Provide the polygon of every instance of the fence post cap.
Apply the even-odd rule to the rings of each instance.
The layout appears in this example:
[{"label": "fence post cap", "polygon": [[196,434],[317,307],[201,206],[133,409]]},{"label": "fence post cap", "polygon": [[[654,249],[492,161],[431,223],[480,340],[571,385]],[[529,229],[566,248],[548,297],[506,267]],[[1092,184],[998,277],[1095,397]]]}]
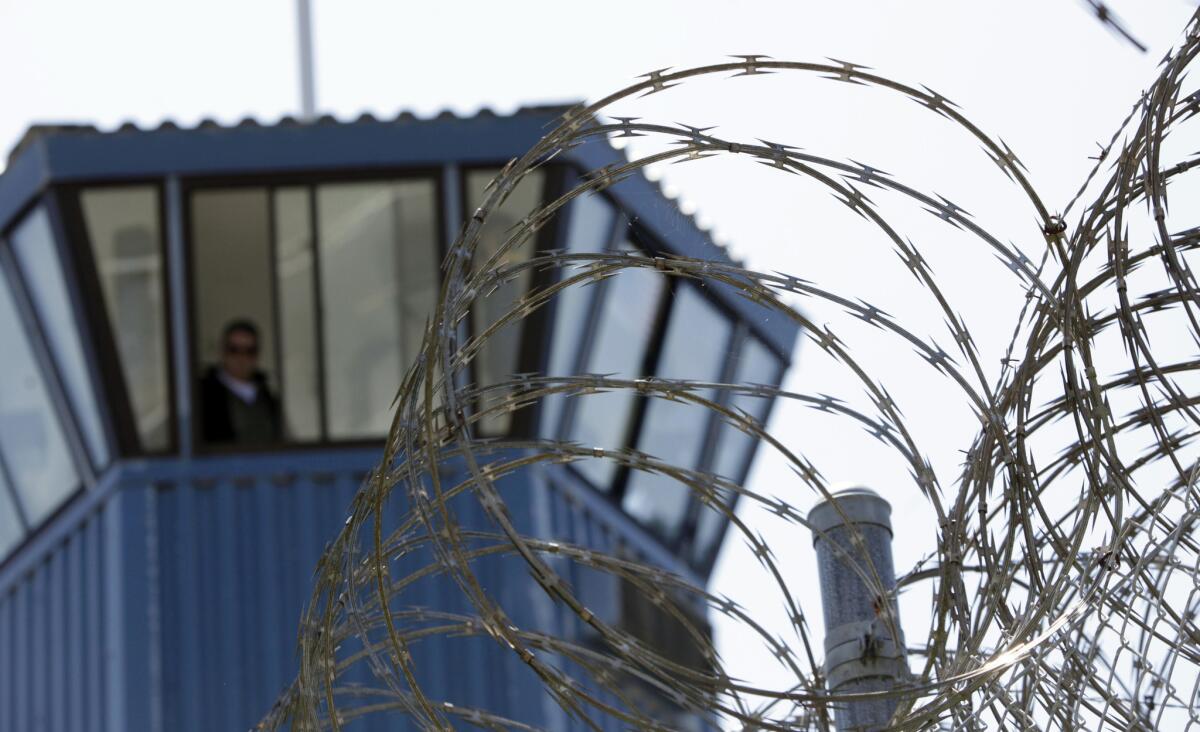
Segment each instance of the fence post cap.
[{"label": "fence post cap", "polygon": [[860,485],[852,485],[833,490],[829,499],[822,498],[808,513],[808,521],[813,534],[814,543],[819,539],[821,534],[848,523],[865,524],[874,524],[884,527],[891,535],[892,531],[890,519],[891,507],[887,500],[871,489]]}]

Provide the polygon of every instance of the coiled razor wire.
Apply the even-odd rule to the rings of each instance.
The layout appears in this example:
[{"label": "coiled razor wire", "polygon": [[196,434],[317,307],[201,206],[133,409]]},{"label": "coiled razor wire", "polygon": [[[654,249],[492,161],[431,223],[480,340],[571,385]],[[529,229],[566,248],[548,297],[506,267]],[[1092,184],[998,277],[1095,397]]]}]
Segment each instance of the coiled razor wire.
[{"label": "coiled razor wire", "polygon": [[[595,103],[573,109],[531,151],[506,166],[463,228],[445,262],[444,284],[418,359],[404,379],[383,461],[358,494],[344,528],[319,562],[312,600],[302,626],[297,680],[261,724],[267,729],[336,730],[365,715],[393,714],[422,729],[533,729],[494,710],[433,697],[422,688],[418,648],[436,635],[488,639],[533,672],[572,724],[591,729],[667,729],[630,696],[630,678],[685,711],[751,729],[831,729],[831,704],[848,699],[827,691],[803,606],[767,544],[728,509],[727,495],[761,505],[808,534],[802,510],[716,475],[674,466],[632,449],[602,450],[564,440],[480,438],[479,425],[549,398],[582,399],[601,391],[626,391],[710,409],[793,467],[800,496],[830,496],[815,457],[798,453],[718,393],[794,400],[865,427],[908,466],[908,479],[938,518],[937,548],[899,579],[899,592],[925,586],[933,599],[929,632],[909,646],[911,677],[890,693],[900,699],[893,729],[1191,729],[1200,727],[1200,547],[1197,543],[1200,412],[1200,356],[1159,356],[1200,344],[1200,289],[1190,263],[1200,230],[1168,225],[1168,193],[1200,160],[1168,158],[1168,138],[1200,111],[1200,95],[1185,85],[1186,74],[1200,48],[1200,26],[1194,15],[1184,37],[1061,216],[1042,200],[1013,151],[974,124],[947,98],[846,62],[795,63],[754,55],[685,70],[659,70]],[[870,304],[786,274],[750,271],[732,263],[622,252],[546,252],[510,258],[572,201],[605,189],[655,163],[690,161],[711,156],[741,157],[816,183],[872,226],[943,315],[953,354]],[[723,285],[793,323],[868,393],[872,409],[764,385],[619,378],[604,375],[522,376],[480,387],[465,376],[489,340],[562,294],[632,269]],[[911,99],[975,139],[1023,198],[1028,256],[993,235],[952,202],[906,185],[868,165],[830,159],[779,143],[726,139],[695,127],[602,116],[614,103],[715,75],[752,76],[768,73],[813,75]],[[776,638],[731,598],[716,596],[652,564],[519,531],[496,482],[536,466],[598,459],[671,477],[712,510],[723,512],[778,586],[795,638]],[[899,196],[940,218],[1002,260],[1026,299],[998,378],[989,378],[967,325],[954,309],[920,250],[863,193],[868,188]],[[813,322],[787,304],[802,297],[834,304],[920,354],[953,390],[939,398],[966,400],[979,418],[960,472],[940,475],[922,450],[881,378],[870,373],[832,327]],[[580,184],[521,219],[489,258],[479,255],[480,232],[521,181],[561,152],[590,139],[645,135],[665,142],[664,150],[590,172]],[[682,663],[593,613],[564,577],[567,564],[612,577],[685,627],[701,663]],[[482,562],[521,562],[551,600],[598,639],[586,643],[517,625],[502,599],[477,576]],[[699,604],[755,631],[793,678],[787,688],[758,688],[731,677],[689,608]],[[465,338],[462,327],[475,303],[520,279],[535,283],[483,331]],[[417,583],[435,577],[459,593],[451,609],[414,606],[405,595]],[[1116,370],[1098,344],[1108,334],[1121,342],[1124,362]],[[486,514],[491,527],[469,526],[458,518],[465,501]],[[885,594],[864,552],[862,577]],[[1176,215],[1194,214],[1195,200],[1176,203]],[[386,508],[397,500],[408,507],[397,521]]]}]

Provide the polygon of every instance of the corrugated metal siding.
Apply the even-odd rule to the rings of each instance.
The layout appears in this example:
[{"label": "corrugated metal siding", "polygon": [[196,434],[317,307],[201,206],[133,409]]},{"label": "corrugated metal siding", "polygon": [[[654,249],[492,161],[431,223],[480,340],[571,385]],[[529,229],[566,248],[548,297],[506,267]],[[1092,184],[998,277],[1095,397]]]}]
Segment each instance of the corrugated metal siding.
[{"label": "corrugated metal siding", "polygon": [[102,661],[114,649],[103,627],[104,618],[101,588],[107,583],[103,562],[103,514],[94,514],[25,573],[0,591],[0,730],[13,732],[31,730],[102,732],[109,731]]},{"label": "corrugated metal siding", "polygon": [[[280,477],[268,475],[160,482],[153,490],[157,525],[161,635],[163,729],[191,732],[245,729],[256,723],[295,676],[298,622],[311,597],[313,571],[326,545],[340,531],[362,474],[358,469]],[[484,638],[431,638],[413,648],[423,690],[430,698],[480,706],[529,719],[530,699],[541,695],[535,682],[496,683],[530,674],[518,661]],[[466,601],[448,581],[429,579],[415,583],[403,596],[401,604],[450,611],[467,611]],[[523,570],[518,577],[503,573],[514,565],[483,561],[477,568],[482,583],[505,596],[506,607],[527,605],[531,584]],[[484,520],[474,501],[463,501],[459,520],[466,526],[482,526]],[[375,715],[350,728],[367,730],[396,729],[396,719]],[[401,561],[397,573],[419,569],[427,560],[416,554]],[[367,665],[361,662],[344,681],[370,683]],[[405,508],[402,500],[388,502],[389,520],[395,525]],[[359,649],[356,641],[343,646],[344,655]],[[447,659],[471,659],[456,665]]]},{"label": "corrugated metal siding", "polygon": [[[201,732],[250,729],[295,676],[297,625],[310,598],[313,571],[326,545],[340,529],[370,460],[363,457],[298,461],[278,456],[271,460],[217,462],[221,470],[204,470],[204,460],[141,466],[114,481],[93,512],[76,518],[76,526],[54,526],[58,537],[20,577],[0,574],[0,732],[36,730],[103,732],[158,730]],[[474,706],[554,729],[577,728],[549,699],[528,667],[488,638],[435,637],[413,647],[424,693],[433,699]],[[643,539],[630,532],[597,497],[567,494],[528,474],[509,476],[500,486],[520,530],[609,552],[619,543],[629,552]],[[520,625],[580,638],[584,632],[574,617],[548,600],[518,559],[497,557],[480,560],[474,567],[480,581]],[[397,603],[455,612],[469,612],[467,601],[448,579],[432,578],[414,583]],[[612,587],[593,572],[556,560],[586,603],[605,619],[616,619]],[[477,501],[466,495],[454,505],[463,527],[492,528]],[[396,716],[375,715],[349,728],[369,732],[398,729]],[[417,552],[398,561],[397,574],[418,570],[430,559]],[[399,496],[387,504],[388,522],[396,526],[405,510]],[[371,684],[366,663],[360,663],[344,681]]]},{"label": "corrugated metal siding", "polygon": [[310,598],[312,572],[323,549],[339,529],[358,483],[357,470],[283,477],[267,475],[160,483],[154,490],[160,577],[163,728],[186,731],[247,729],[257,722],[295,675],[297,629],[302,610]]}]

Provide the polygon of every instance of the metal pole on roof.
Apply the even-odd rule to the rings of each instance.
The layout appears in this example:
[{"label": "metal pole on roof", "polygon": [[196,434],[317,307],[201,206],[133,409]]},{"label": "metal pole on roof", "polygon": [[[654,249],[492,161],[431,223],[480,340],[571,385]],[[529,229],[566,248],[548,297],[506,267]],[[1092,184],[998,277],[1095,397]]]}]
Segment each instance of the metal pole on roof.
[{"label": "metal pole on roof", "polygon": [[[833,491],[831,500],[823,500],[808,513],[817,559],[825,629],[825,655],[824,672],[829,690],[837,695],[891,690],[908,678],[909,672],[894,591],[896,586],[891,541],[890,503],[864,486]],[[895,697],[835,704],[833,711],[838,732],[872,732],[885,729],[899,702]],[[883,598],[873,586],[883,588]],[[880,585],[873,585],[876,575]]]},{"label": "metal pole on roof", "polygon": [[297,29],[299,53],[301,106],[300,119],[307,122],[316,119],[316,100],[312,27],[311,0],[297,0]]}]

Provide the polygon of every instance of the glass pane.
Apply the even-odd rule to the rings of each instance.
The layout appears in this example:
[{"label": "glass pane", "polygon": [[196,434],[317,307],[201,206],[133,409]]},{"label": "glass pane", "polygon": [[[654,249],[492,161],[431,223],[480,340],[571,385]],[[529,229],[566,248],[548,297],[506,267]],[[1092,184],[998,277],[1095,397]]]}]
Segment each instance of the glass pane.
[{"label": "glass pane", "polygon": [[[660,274],[640,268],[624,270],[606,282],[594,337],[583,372],[597,374],[612,374],[620,378],[636,378],[640,376],[649,340],[655,323],[660,296],[665,283]],[[571,422],[570,438],[588,447],[623,448],[634,404],[635,394],[626,389],[577,397]],[[588,459],[572,463],[599,489],[609,491],[616,464],[609,459]],[[627,243],[622,249],[632,249]]]},{"label": "glass pane", "polygon": [[[555,376],[569,375],[574,372],[582,337],[586,330],[589,307],[595,290],[590,283],[574,285],[558,294],[554,303],[555,313],[548,374]],[[611,235],[616,212],[602,195],[588,194],[574,200],[571,206],[565,242],[558,246],[571,253],[597,253],[606,250]],[[561,395],[549,395],[541,404],[542,437],[555,438],[561,435],[559,421],[564,402]],[[560,277],[566,278],[578,273],[578,268],[560,270]]]},{"label": "glass pane", "polygon": [[[753,336],[747,336],[735,358],[733,384],[776,384],[782,365],[780,361],[766,345]],[[729,424],[721,424],[711,471],[734,481],[742,480],[755,439]],[[731,408],[744,410],[757,419],[764,419],[770,404],[769,399],[745,395],[733,395],[729,401]]]},{"label": "glass pane", "polygon": [[[762,342],[752,336],[746,336],[735,358],[733,384],[776,384],[783,364]],[[723,422],[718,429],[718,438],[710,470],[733,481],[741,483],[756,439]],[[723,514],[704,507],[700,513],[691,549],[691,561],[699,566],[707,563],[715,550],[721,529],[727,519]],[[764,419],[771,402],[764,398],[736,394],[728,401],[733,407],[743,409],[760,421]],[[727,496],[726,503],[732,500],[733,496]]]},{"label": "glass pane", "polygon": [[80,203],[104,300],[142,448],[148,451],[163,450],[169,446],[169,417],[168,368],[165,320],[166,316],[158,196],[153,186],[88,189],[81,194]]},{"label": "glass pane", "polygon": [[324,333],[325,392],[329,436],[335,439],[384,437],[390,425],[391,406],[404,373],[418,354],[425,323],[433,311],[438,284],[435,190],[433,182],[423,181],[331,184],[318,187],[317,196],[320,286]]},{"label": "glass pane", "polygon": [[11,494],[11,489],[1,471],[0,474],[0,559],[21,539],[23,532]]},{"label": "glass pane", "polygon": [[79,477],[69,452],[66,441],[20,320],[7,282],[0,277],[0,342],[4,343],[5,355],[0,361],[0,452],[30,524],[40,523],[79,487]]},{"label": "glass pane", "polygon": [[[680,286],[676,292],[656,374],[660,378],[719,382],[732,335],[732,323],[697,290],[690,286]],[[699,467],[712,412],[697,405],[652,398],[648,402],[637,448],[667,464],[693,469]],[[691,489],[671,476],[631,471],[622,506],[631,515],[665,539],[672,540],[677,536],[686,518]],[[715,390],[705,389],[698,392],[699,396],[712,400]]]},{"label": "glass pane", "polygon": [[[706,506],[701,509],[689,553],[691,562],[696,566],[703,567],[709,560],[711,554],[716,548],[715,544],[720,537],[720,532],[729,519],[723,514]],[[726,495],[724,502],[728,506],[731,497]]]},{"label": "glass pane", "polygon": [[[200,414],[201,440],[207,443],[266,444],[283,438],[278,405],[274,397],[273,381],[277,373],[274,323],[269,198],[265,187],[195,191],[191,199],[191,235],[194,294],[195,352],[201,377],[197,410]],[[229,330],[233,323],[243,324],[235,333]]]},{"label": "glass pane", "polygon": [[229,322],[239,319],[250,320],[259,330],[259,354],[261,369],[272,376],[275,353],[274,346],[270,249],[270,227],[267,191],[263,187],[197,191],[191,198],[192,255],[198,366],[215,364],[220,360],[222,331]]},{"label": "glass pane", "polygon": [[284,418],[289,438],[299,440],[320,439],[319,382],[316,334],[316,313],[313,241],[310,223],[310,195],[306,188],[288,188],[275,191],[276,273],[279,298],[280,379]]},{"label": "glass pane", "polygon": [[44,209],[38,207],[12,235],[13,248],[47,341],[58,368],[93,464],[99,468],[108,464],[109,452],[102,424],[96,395],[82,347],[80,328],[68,296],[67,285],[48,216]]},{"label": "glass pane", "polygon": [[[530,214],[542,203],[544,175],[539,170],[526,176],[511,193],[501,208],[491,213],[481,233],[474,259],[475,266],[482,267],[506,242],[521,219]],[[475,373],[480,385],[485,386],[506,381],[519,370],[519,355],[523,321],[518,320],[491,335],[475,360]],[[517,278],[501,284],[494,292],[477,298],[473,310],[474,335],[481,334],[493,323],[503,317],[528,290],[530,282],[530,272],[524,269]],[[488,194],[486,188],[499,170],[476,170],[466,175],[467,211],[472,212],[480,206]],[[494,266],[501,267],[524,261],[531,257],[536,247],[536,233],[507,252]],[[497,414],[481,423],[484,434],[499,434],[508,432],[512,414]]]}]

